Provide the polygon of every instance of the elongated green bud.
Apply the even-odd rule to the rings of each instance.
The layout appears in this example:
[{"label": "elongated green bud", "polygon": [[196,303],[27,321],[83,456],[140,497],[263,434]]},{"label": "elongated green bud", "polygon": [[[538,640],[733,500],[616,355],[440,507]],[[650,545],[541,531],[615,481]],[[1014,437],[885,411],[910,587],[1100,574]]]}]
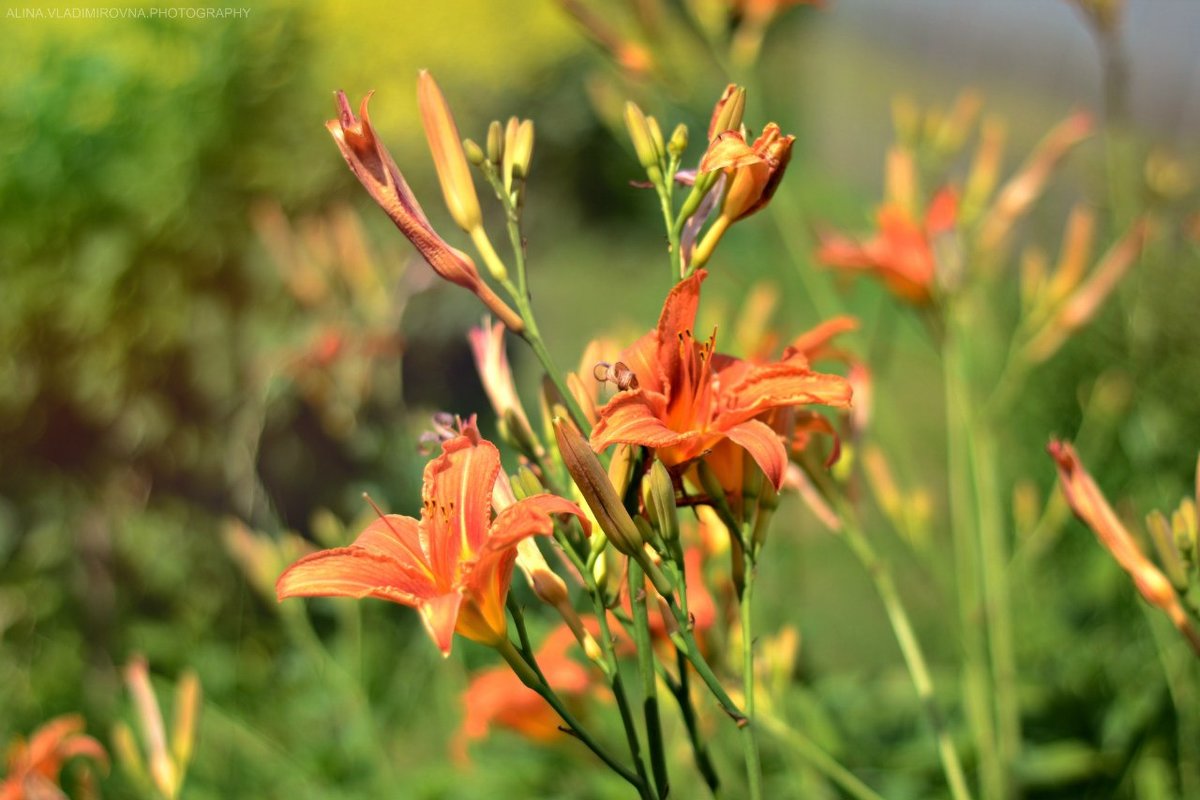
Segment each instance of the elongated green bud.
[{"label": "elongated green bud", "polygon": [[1147,516],[1146,523],[1160,561],[1172,583],[1181,591],[1185,591],[1188,584],[1186,571],[1169,522],[1161,512],[1156,510]]},{"label": "elongated green bud", "polygon": [[501,165],[504,149],[504,132],[503,127],[499,121],[492,121],[489,126],[486,142],[487,149],[486,152],[488,161],[497,166]]},{"label": "elongated green bud", "polygon": [[560,417],[553,420],[557,444],[565,466],[610,543],[620,552],[636,560],[650,578],[659,593],[669,597],[673,591],[673,585],[646,553],[641,533],[621,501],[607,474],[588,442],[570,422]]},{"label": "elongated green bud", "polygon": [[659,459],[655,461],[643,482],[644,500],[646,511],[652,523],[667,544],[672,546],[679,538],[679,524],[673,482],[668,470]]},{"label": "elongated green bud", "polygon": [[483,164],[485,160],[485,155],[481,147],[470,138],[463,140],[463,148],[464,154],[468,162],[475,166],[479,166]]},{"label": "elongated green bud", "polygon": [[565,466],[609,541],[618,551],[626,555],[633,555],[642,549],[641,535],[613,486],[608,475],[588,442],[571,423],[558,417],[554,422],[556,440]]},{"label": "elongated green bud", "polygon": [[637,451],[634,446],[626,444],[619,444],[614,451],[608,469],[608,477],[618,497],[624,497],[632,478],[634,469]]},{"label": "elongated green bud", "polygon": [[687,149],[688,141],[688,127],[684,124],[680,123],[675,128],[667,145],[667,151],[670,156],[677,159],[681,157]]},{"label": "elongated green bud", "polygon": [[519,124],[515,139],[514,151],[512,157],[512,173],[514,178],[525,179],[529,174],[534,143],[534,125],[532,120],[524,120]]},{"label": "elongated green bud", "polygon": [[631,101],[626,103],[625,110],[625,122],[640,164],[645,168],[652,181],[661,182],[662,175],[659,158],[649,120],[639,107]]}]

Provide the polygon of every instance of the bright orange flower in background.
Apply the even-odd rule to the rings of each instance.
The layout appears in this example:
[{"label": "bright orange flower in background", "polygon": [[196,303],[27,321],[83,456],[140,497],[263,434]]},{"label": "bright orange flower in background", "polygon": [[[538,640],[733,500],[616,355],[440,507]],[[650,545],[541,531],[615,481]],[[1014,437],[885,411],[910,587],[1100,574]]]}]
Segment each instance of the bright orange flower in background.
[{"label": "bright orange flower in background", "polygon": [[750,454],[777,488],[782,484],[788,454],[778,434],[759,418],[772,409],[809,404],[849,407],[851,396],[850,384],[843,377],[812,372],[801,357],[760,365],[715,352],[715,333],[705,342],[697,342],[692,333],[705,271],[701,270],[676,285],[669,294],[656,328],[645,335],[624,353],[621,360],[636,374],[638,387],[619,392],[599,411],[599,422],[592,433],[591,444],[598,452],[618,442],[655,448],[658,457],[669,467],[679,467],[706,455],[722,442],[732,442],[731,458],[708,458],[719,478],[729,478],[734,460],[740,473],[742,449]]},{"label": "bright orange flower in background", "polygon": [[8,774],[0,786],[0,800],[49,800],[65,797],[59,787],[59,776],[65,761],[79,757],[89,758],[106,767],[108,763],[107,753],[99,742],[83,733],[85,725],[82,717],[73,714],[56,717],[39,728],[27,742],[18,739],[10,746],[8,758]]},{"label": "bright orange flower in background", "polygon": [[[461,699],[464,712],[463,721],[454,745],[456,760],[466,761],[466,746],[469,742],[485,738],[493,726],[507,728],[536,742],[547,743],[563,738],[562,720],[544,698],[523,684],[509,667],[502,665],[483,670],[473,675]],[[568,652],[576,642],[575,634],[566,625],[562,625],[549,635],[536,654],[536,659],[547,681],[565,702],[576,705],[592,685],[593,676],[586,667],[571,658]]]},{"label": "bright orange flower in background", "polygon": [[932,243],[937,235],[953,229],[957,217],[958,197],[954,189],[944,188],[936,194],[930,203],[923,220],[918,221],[899,204],[887,203],[878,212],[878,233],[866,241],[859,241],[835,232],[821,233],[817,259],[828,266],[872,272],[898,297],[918,305],[928,304],[932,299],[936,274],[936,263]]},{"label": "bright orange flower in background", "polygon": [[453,632],[494,647],[507,637],[505,602],[519,542],[528,536],[552,534],[555,514],[574,514],[588,531],[589,524],[576,504],[549,494],[530,496],[507,507],[493,518],[491,496],[501,463],[496,446],[481,438],[473,420],[464,425],[460,434],[442,445],[443,453],[428,463],[424,473],[421,520],[399,515],[384,515],[362,532],[350,546],[313,553],[292,564],[275,584],[278,600],[299,596],[373,597],[417,608],[430,635],[445,656],[450,652]]}]

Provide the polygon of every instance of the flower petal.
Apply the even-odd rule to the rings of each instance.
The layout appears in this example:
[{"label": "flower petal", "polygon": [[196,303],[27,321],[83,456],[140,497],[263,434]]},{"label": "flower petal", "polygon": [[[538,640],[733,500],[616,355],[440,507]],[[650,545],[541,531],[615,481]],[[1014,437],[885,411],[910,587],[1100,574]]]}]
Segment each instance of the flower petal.
[{"label": "flower petal", "polygon": [[460,561],[469,559],[479,551],[486,539],[491,515],[491,492],[500,468],[500,456],[494,445],[482,439],[473,424],[467,424],[461,435],[443,444],[443,453],[428,463],[424,472],[421,529],[433,572],[443,581],[454,581]]},{"label": "flower petal", "polygon": [[680,335],[693,329],[699,302],[701,285],[707,275],[707,271],[701,268],[692,276],[677,283],[668,294],[656,328],[658,347],[657,363],[660,386],[664,386],[663,394],[670,398],[669,388],[679,374],[681,357],[681,346]]},{"label": "flower petal", "polygon": [[721,412],[716,421],[716,427],[723,430],[755,417],[764,411],[772,408],[811,404],[821,404],[839,407],[849,407],[853,390],[848,381],[842,376],[813,372],[795,363],[779,363],[753,369],[738,383],[728,390],[726,409]]},{"label": "flower petal", "polygon": [[427,630],[444,657],[448,657],[451,651],[453,637],[458,621],[459,609],[463,599],[461,593],[455,591],[430,598],[423,601],[418,606],[422,620]]},{"label": "flower petal", "polygon": [[731,441],[745,449],[757,463],[777,490],[781,488],[787,463],[787,454],[778,434],[769,426],[758,420],[751,420],[727,429],[726,434]]},{"label": "flower petal", "polygon": [[380,554],[402,564],[410,564],[428,574],[432,581],[433,577],[427,558],[422,550],[417,520],[407,516],[388,514],[375,520],[355,539],[354,545]]},{"label": "flower petal", "polygon": [[601,417],[590,438],[593,449],[599,452],[616,443],[636,444],[654,448],[673,447],[699,435],[695,432],[679,433],[668,428],[662,421],[666,414],[666,401],[663,395],[639,389],[617,394],[601,411]]},{"label": "flower petal", "polygon": [[494,520],[482,552],[487,553],[515,547],[519,541],[533,535],[548,535],[554,533],[554,514],[568,514],[576,516],[584,527],[585,533],[590,535],[590,523],[579,507],[573,502],[551,494],[545,493],[528,497],[505,508]]},{"label": "flower petal", "polygon": [[354,598],[373,597],[411,606],[430,596],[435,587],[426,577],[410,567],[378,552],[354,546],[312,553],[292,564],[279,578],[276,584],[277,599],[281,601],[289,597],[333,596]]}]

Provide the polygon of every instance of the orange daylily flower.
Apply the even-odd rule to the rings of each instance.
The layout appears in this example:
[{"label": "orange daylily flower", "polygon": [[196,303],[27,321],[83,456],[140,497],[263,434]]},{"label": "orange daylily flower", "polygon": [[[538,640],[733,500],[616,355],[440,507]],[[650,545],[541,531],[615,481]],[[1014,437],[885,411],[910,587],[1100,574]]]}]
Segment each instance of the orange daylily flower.
[{"label": "orange daylily flower", "polygon": [[587,532],[589,524],[576,504],[549,494],[532,495],[505,508],[492,518],[492,491],[501,465],[495,445],[481,438],[473,420],[464,425],[460,434],[442,444],[443,453],[428,464],[424,472],[421,520],[399,515],[381,516],[358,536],[351,546],[316,552],[297,561],[281,575],[275,587],[278,599],[301,596],[373,597],[417,608],[429,633],[444,655],[450,654],[453,632],[494,647],[507,637],[505,602],[519,542],[530,535],[549,535],[554,529],[554,514],[576,515]]},{"label": "orange daylily flower", "polygon": [[36,800],[40,798],[66,797],[59,788],[59,776],[65,762],[76,757],[87,757],[106,767],[108,763],[107,753],[98,741],[82,733],[85,726],[82,716],[71,714],[54,718],[39,728],[27,742],[18,738],[10,747],[8,759],[8,775],[0,785],[0,800]]},{"label": "orange daylily flower", "polygon": [[783,135],[777,123],[769,123],[752,145],[748,144],[742,133],[734,130],[727,130],[718,134],[702,158],[697,170],[701,173],[725,170],[727,184],[720,213],[732,222],[751,215],[764,207],[774,194],[790,160],[792,147],[795,139],[794,135]]},{"label": "orange daylily flower", "polygon": [[878,233],[864,243],[837,233],[822,233],[816,259],[829,266],[874,272],[895,295],[916,305],[923,305],[932,301],[936,272],[936,263],[931,241],[938,235],[954,228],[959,198],[954,190],[948,187],[938,192],[931,202],[923,220],[917,221],[899,205],[892,203],[884,205],[878,212]]},{"label": "orange daylily flower", "polygon": [[[849,407],[851,396],[850,385],[843,377],[812,372],[802,359],[795,358],[761,366],[715,352],[715,333],[704,343],[696,341],[692,332],[705,270],[677,284],[668,295],[656,329],[645,335],[623,354],[622,361],[637,375],[638,387],[619,392],[599,411],[600,419],[590,439],[597,452],[619,442],[655,448],[657,456],[669,467],[680,467],[704,456],[727,488],[733,460],[740,471],[742,449],[749,453],[777,489],[782,484],[788,453],[776,432],[759,418],[773,409],[809,404]],[[733,458],[713,458],[713,448],[730,441]]]},{"label": "orange daylily flower", "polygon": [[1068,504],[1074,512],[1092,531],[1121,567],[1131,578],[1144,599],[1167,614],[1173,624],[1187,639],[1193,650],[1200,656],[1200,633],[1192,623],[1169,579],[1144,553],[1129,531],[1116,514],[1098,486],[1079,460],[1074,448],[1069,443],[1052,440],[1046,448],[1057,465],[1060,485]]},{"label": "orange daylily flower", "polygon": [[368,117],[369,92],[362,100],[357,118],[343,91],[336,93],[339,116],[326,125],[351,170],[371,196],[428,263],[440,276],[471,291],[515,333],[524,329],[523,321],[483,280],[475,264],[468,255],[450,246],[432,227],[392,157],[377,137]]},{"label": "orange daylily flower", "polygon": [[[549,743],[564,737],[561,718],[542,696],[526,686],[508,666],[501,665],[482,670],[473,676],[461,699],[464,712],[463,721],[454,745],[456,759],[462,762],[467,759],[466,746],[469,742],[485,738],[493,726],[510,729],[536,742]],[[593,683],[593,677],[587,668],[570,657],[569,652],[576,637],[566,625],[557,628],[537,651],[536,658],[547,681],[569,706],[578,704]]]}]

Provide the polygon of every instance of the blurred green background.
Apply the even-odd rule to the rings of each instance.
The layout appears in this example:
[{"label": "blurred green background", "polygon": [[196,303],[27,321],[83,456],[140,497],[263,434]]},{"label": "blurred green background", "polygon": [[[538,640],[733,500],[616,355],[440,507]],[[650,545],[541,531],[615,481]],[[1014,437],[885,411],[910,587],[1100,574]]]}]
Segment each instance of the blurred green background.
[{"label": "blurred green background", "polygon": [[[207,697],[185,798],[620,797],[624,789],[570,744],[539,750],[504,732],[474,748],[474,767],[461,773],[448,756],[467,673],[491,658],[462,640],[445,664],[405,609],[311,602],[312,629],[257,590],[227,547],[230,518],[274,536],[288,529],[328,543],[363,516],[362,491],[400,513],[416,509],[422,460],[416,442],[433,410],[480,414],[486,431],[495,430],[464,337],[482,313],[470,294],[437,281],[353,181],[323,127],[339,87],[355,98],[374,88],[373,119],[437,228],[450,231],[415,112],[415,71],[433,70],[468,137],[481,138],[489,120],[519,113],[538,126],[527,216],[535,304],[555,357],[573,367],[585,342],[602,331],[627,339],[651,325],[666,289],[654,198],[631,187],[637,160],[595,109],[596,88],[618,83],[556,3],[462,0],[401,4],[359,0],[345,3],[248,2],[245,19],[38,19],[32,4],[0,14],[0,668],[0,742],[62,712],[81,711],[102,740],[113,720],[130,716],[119,673],[133,652],[145,653],[164,690],[185,667],[197,669]],[[944,105],[970,84],[1011,124],[1007,171],[1072,106],[1102,111],[1098,60],[1087,31],[1068,3],[1015,3],[1006,11],[936,1],[897,6],[845,0],[825,10],[794,9],[769,34],[750,125],[774,119],[799,138],[781,199],[793,217],[749,219],[731,232],[707,288],[707,314],[733,316],[755,282],[770,278],[783,298],[775,321],[788,338],[831,313],[806,291],[815,264],[779,234],[821,220],[865,230],[878,199],[893,94]],[[1129,3],[1132,122],[1116,169],[1098,142],[1081,147],[1022,234],[1054,251],[1070,204],[1154,203],[1168,224],[1099,320],[1035,375],[1003,451],[1005,480],[1027,478],[1044,498],[1054,477],[1041,448],[1052,433],[1075,437],[1087,405],[1094,406],[1085,454],[1103,486],[1141,509],[1172,506],[1191,484],[1200,434],[1200,338],[1196,337],[1197,248],[1177,224],[1197,205],[1194,191],[1151,197],[1141,166],[1147,153],[1164,151],[1194,173],[1200,116],[1195,52],[1200,22],[1187,4]],[[1174,702],[1158,662],[1170,658],[1122,574],[1073,522],[1037,542],[1018,599],[1019,648],[1029,741],[1029,797],[1150,797],[1177,761]],[[787,713],[888,797],[930,797],[941,791],[936,760],[880,608],[857,563],[793,504],[776,524],[778,546],[761,582],[763,631],[791,622],[804,638]],[[938,519],[944,504],[943,414],[936,358],[916,318],[868,281],[836,286],[837,306],[865,320],[855,348],[879,363],[875,423],[906,484],[929,490]],[[956,643],[943,600],[951,585],[945,533],[934,528],[931,554],[885,538],[944,686],[954,687]],[[664,122],[688,121],[696,142],[725,80],[711,63],[696,62],[669,92],[635,84],[629,91]],[[797,796],[805,784],[786,783],[787,749],[766,751],[776,796]],[[516,345],[511,354],[532,406],[535,363]],[[133,791],[118,768],[102,785],[115,798]]]}]

